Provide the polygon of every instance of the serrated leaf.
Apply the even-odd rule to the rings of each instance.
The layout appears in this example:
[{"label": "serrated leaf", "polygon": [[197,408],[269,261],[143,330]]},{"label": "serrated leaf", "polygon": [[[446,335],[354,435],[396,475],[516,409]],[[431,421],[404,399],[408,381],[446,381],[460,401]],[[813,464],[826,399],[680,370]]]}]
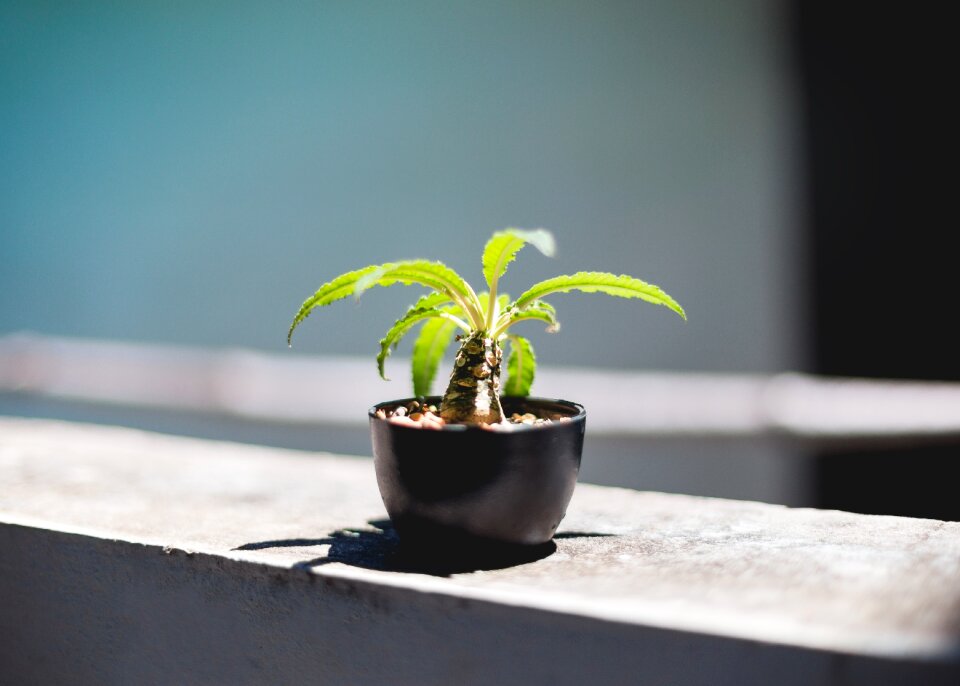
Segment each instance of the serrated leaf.
[{"label": "serrated leaf", "polygon": [[572,291],[576,290],[584,292],[599,292],[618,297],[629,298],[638,298],[651,303],[666,306],[686,320],[686,316],[682,307],[670,296],[657,286],[627,275],[619,275],[603,272],[579,272],[572,275],[563,275],[546,280],[534,285],[524,293],[512,305],[523,310],[533,302],[551,293]]},{"label": "serrated leaf", "polygon": [[510,353],[507,362],[507,379],[502,387],[502,391],[505,395],[516,396],[525,396],[529,395],[535,375],[536,359],[532,344],[526,339],[519,336],[509,336]]},{"label": "serrated leaf", "polygon": [[[377,357],[378,370],[381,378],[387,379],[384,372],[385,361],[392,349],[412,327],[418,323],[429,319],[440,318],[456,327],[456,321],[449,316],[455,308],[439,308],[431,306],[437,299],[437,293],[423,297],[400,318],[395,323],[380,342],[380,351]],[[426,302],[429,306],[417,306]]]},{"label": "serrated leaf", "polygon": [[416,283],[446,294],[463,310],[475,328],[482,328],[481,306],[472,288],[457,272],[440,262],[424,260],[409,260],[381,265],[361,276],[355,288],[357,296],[374,286],[391,286],[397,283],[408,285]]},{"label": "serrated leaf", "polygon": [[496,326],[494,335],[498,337],[513,325],[522,321],[529,320],[542,321],[548,325],[546,331],[552,334],[560,330],[560,324],[556,317],[556,312],[552,305],[542,301],[533,301],[522,310],[515,307],[504,310]]},{"label": "serrated leaf", "polygon": [[421,296],[409,309],[419,309],[436,307],[450,301],[450,297],[444,293],[432,292]]},{"label": "serrated leaf", "polygon": [[526,230],[511,228],[494,233],[485,246],[482,257],[483,272],[487,282],[491,289],[495,289],[497,280],[504,274],[510,262],[514,260],[516,255],[523,246],[528,243],[532,245],[545,255],[553,256],[555,252],[555,240],[551,232],[545,229]]},{"label": "serrated leaf", "polygon": [[365,277],[381,269],[384,265],[372,265],[364,268],[343,274],[323,285],[311,296],[306,299],[296,314],[288,331],[287,338],[288,345],[290,345],[293,333],[297,327],[315,308],[328,305],[336,301],[347,297],[356,292],[358,282]]},{"label": "serrated leaf", "polygon": [[453,337],[453,333],[456,327],[455,323],[441,318],[434,318],[425,322],[413,346],[412,367],[413,393],[417,396],[424,396],[429,395],[438,368]]}]

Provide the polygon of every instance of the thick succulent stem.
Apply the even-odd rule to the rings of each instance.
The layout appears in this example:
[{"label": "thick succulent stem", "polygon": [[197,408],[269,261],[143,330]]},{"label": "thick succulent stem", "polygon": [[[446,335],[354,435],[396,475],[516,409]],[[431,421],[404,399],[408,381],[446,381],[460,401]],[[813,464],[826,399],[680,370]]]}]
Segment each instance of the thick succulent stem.
[{"label": "thick succulent stem", "polygon": [[501,422],[503,417],[499,394],[502,351],[497,341],[481,331],[475,331],[463,339],[455,361],[449,384],[441,402],[440,413],[445,421],[477,424],[492,424]]}]

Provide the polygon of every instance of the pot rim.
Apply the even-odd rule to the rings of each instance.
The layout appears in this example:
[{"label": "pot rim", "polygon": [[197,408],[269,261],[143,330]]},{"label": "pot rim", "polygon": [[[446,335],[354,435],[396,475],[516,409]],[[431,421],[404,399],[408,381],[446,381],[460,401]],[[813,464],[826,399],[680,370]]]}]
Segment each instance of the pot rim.
[{"label": "pot rim", "polygon": [[[512,424],[509,432],[498,431],[485,428],[478,425],[462,424],[446,424],[438,429],[430,429],[429,432],[474,432],[506,434],[522,432],[549,430],[564,422],[538,425]],[[419,396],[383,401],[374,405],[368,411],[368,416],[372,421],[387,422],[394,427],[418,431],[423,431],[421,427],[389,422],[389,419],[377,417],[376,411],[390,405],[405,405],[413,401],[420,401],[434,399],[438,401],[443,397],[439,395]],[[580,404],[569,400],[529,396],[503,396],[503,398],[513,399],[533,404],[560,404],[576,412],[568,417],[571,422],[585,421],[586,409]]]}]

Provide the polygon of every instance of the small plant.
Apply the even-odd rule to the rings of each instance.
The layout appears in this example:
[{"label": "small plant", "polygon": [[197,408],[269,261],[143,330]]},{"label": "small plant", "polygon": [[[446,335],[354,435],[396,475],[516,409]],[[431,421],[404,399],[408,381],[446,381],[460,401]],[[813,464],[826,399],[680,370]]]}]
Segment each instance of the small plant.
[{"label": "small plant", "polygon": [[[570,291],[597,292],[624,298],[636,298],[668,307],[686,320],[683,308],[661,288],[630,276],[601,272],[579,272],[547,279],[531,287],[514,300],[498,290],[498,282],[520,249],[528,243],[549,257],[555,253],[554,236],[547,230],[508,229],[492,234],[482,254],[483,271],[489,290],[478,294],[460,275],[440,262],[417,259],[370,266],[343,274],[320,287],[299,309],[288,331],[288,345],[297,326],[315,309],[352,295],[358,297],[373,286],[422,285],[433,291],[423,296],[391,327],[381,342],[377,362],[381,377],[385,379],[384,364],[391,351],[416,324],[424,323],[413,347],[412,372],[415,396],[428,395],[439,364],[457,328],[463,332],[455,337],[461,342],[450,379],[439,408],[440,416],[447,422],[490,424],[504,421],[499,395],[528,396],[534,378],[536,358],[530,341],[509,331],[517,324],[527,321],[545,322],[552,333],[559,329],[555,308],[542,299],[550,294]],[[506,383],[500,382],[503,345],[509,348]]]}]

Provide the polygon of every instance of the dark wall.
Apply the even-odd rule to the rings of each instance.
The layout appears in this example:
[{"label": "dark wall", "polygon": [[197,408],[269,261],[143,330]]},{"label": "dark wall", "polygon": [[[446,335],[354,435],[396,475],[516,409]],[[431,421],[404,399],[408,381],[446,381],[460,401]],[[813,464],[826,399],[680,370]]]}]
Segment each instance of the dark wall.
[{"label": "dark wall", "polygon": [[955,89],[956,73],[938,52],[938,24],[946,17],[871,8],[870,13],[823,3],[797,3],[796,34],[805,100],[812,299],[812,361],[817,373],[874,377],[960,380],[955,300],[958,294],[955,242],[951,239],[957,228],[955,170],[949,162],[956,123],[946,108],[947,95]]},{"label": "dark wall", "polygon": [[[958,293],[955,241],[956,223],[955,171],[950,163],[955,145],[955,118],[947,106],[948,94],[955,90],[956,75],[944,52],[945,15],[890,5],[891,9],[799,2],[795,4],[795,41],[805,102],[808,216],[809,342],[811,371],[819,374],[886,378],[960,380],[955,301]],[[949,487],[951,467],[960,457],[960,448],[950,445],[927,448],[823,454],[818,459],[815,479],[820,506],[869,512],[960,519],[960,500]]]}]

